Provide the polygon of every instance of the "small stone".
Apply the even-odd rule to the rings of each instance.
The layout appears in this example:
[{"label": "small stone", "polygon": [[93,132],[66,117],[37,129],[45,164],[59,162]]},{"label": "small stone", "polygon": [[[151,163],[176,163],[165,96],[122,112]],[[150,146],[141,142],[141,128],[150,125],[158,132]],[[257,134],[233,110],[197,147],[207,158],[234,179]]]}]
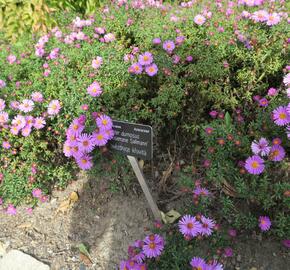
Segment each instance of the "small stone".
[{"label": "small stone", "polygon": [[252,267],[252,268],[249,269],[251,270],[257,270],[257,268],[256,267]]},{"label": "small stone", "polygon": [[242,258],[240,254],[238,254],[237,259],[238,262],[241,262],[242,260]]},{"label": "small stone", "polygon": [[274,252],[273,255],[275,257],[278,255]]},{"label": "small stone", "polygon": [[3,256],[3,257],[0,261],[0,269],[11,270],[50,270],[49,266],[37,260],[29,255],[17,250],[12,250]]},{"label": "small stone", "polygon": [[86,268],[84,264],[80,264],[80,266],[79,270],[86,270]]}]

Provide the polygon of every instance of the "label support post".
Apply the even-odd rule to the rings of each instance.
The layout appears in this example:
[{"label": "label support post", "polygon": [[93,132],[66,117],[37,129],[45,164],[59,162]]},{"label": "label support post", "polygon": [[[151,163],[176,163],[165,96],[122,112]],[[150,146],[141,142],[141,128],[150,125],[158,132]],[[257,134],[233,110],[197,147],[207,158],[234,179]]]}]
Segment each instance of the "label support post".
[{"label": "label support post", "polygon": [[131,156],[127,156],[128,159],[133,169],[135,174],[144,193],[149,205],[151,209],[155,219],[161,221],[161,213],[156,203],[153,198],[151,193],[146,182],[144,175],[141,168],[140,167],[137,159],[136,158],[136,157]]}]

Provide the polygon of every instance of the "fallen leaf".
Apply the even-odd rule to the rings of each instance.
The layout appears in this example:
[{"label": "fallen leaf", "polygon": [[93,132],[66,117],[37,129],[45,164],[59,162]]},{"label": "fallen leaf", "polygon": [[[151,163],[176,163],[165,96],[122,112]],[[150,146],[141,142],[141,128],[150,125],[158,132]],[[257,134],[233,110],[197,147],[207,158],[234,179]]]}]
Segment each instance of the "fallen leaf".
[{"label": "fallen leaf", "polygon": [[70,195],[69,198],[71,203],[74,203],[78,201],[79,200],[79,196],[77,192],[73,191]]},{"label": "fallen leaf", "polygon": [[91,266],[92,264],[92,262],[89,257],[88,258],[85,254],[81,253],[80,252],[80,256],[79,256],[81,261],[87,266]]},{"label": "fallen leaf", "polygon": [[166,213],[166,214],[161,211],[161,215],[162,219],[165,224],[170,223],[174,223],[177,219],[181,217],[180,213],[179,213],[173,209]]},{"label": "fallen leaf", "polygon": [[143,161],[142,159],[138,161],[139,165],[139,166],[142,170],[144,166],[144,159]]},{"label": "fallen leaf", "polygon": [[32,227],[32,224],[30,223],[25,223],[18,225],[17,228],[23,229],[27,229]]}]

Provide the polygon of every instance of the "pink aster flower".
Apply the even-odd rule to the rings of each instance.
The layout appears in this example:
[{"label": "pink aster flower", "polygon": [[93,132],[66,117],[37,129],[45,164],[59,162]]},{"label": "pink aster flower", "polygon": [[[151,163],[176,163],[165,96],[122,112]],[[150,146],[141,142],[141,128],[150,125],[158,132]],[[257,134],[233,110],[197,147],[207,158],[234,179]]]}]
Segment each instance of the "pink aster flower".
[{"label": "pink aster flower", "polygon": [[160,256],[164,248],[164,241],[162,237],[160,235],[156,234],[153,234],[148,236],[144,239],[143,252],[148,258],[154,258]]},{"label": "pink aster flower", "polygon": [[194,18],[194,22],[198,25],[203,25],[205,23],[206,19],[203,15],[198,14],[198,16],[197,14]]},{"label": "pink aster flower", "polygon": [[74,119],[72,123],[70,125],[68,130],[67,131],[67,137],[69,140],[68,135],[70,134],[74,135],[78,135],[84,130],[85,126],[78,121],[78,119]]},{"label": "pink aster flower", "polygon": [[9,204],[6,210],[6,213],[10,215],[16,215],[17,213],[17,211],[15,207],[13,206],[15,205]]},{"label": "pink aster flower", "polygon": [[91,135],[84,133],[83,133],[79,135],[77,139],[79,148],[83,153],[89,153],[93,150],[95,145],[94,142],[94,141]]},{"label": "pink aster flower", "polygon": [[161,43],[161,39],[159,38],[154,38],[152,41],[153,44],[156,45],[162,44]]},{"label": "pink aster flower", "polygon": [[7,123],[9,119],[9,116],[7,112],[0,112],[0,125],[3,125]]},{"label": "pink aster flower", "polygon": [[104,35],[104,41],[107,43],[115,41],[115,39],[116,39],[114,34],[110,33],[107,33],[109,34]]},{"label": "pink aster flower", "polygon": [[265,166],[264,165],[264,160],[258,156],[256,155],[255,155],[248,158],[245,163],[245,169],[251,174],[261,174],[264,170]]},{"label": "pink aster flower", "polygon": [[237,235],[237,231],[234,229],[229,229],[228,232],[229,236],[234,237],[238,236]]},{"label": "pink aster flower", "polygon": [[271,87],[271,88],[268,89],[268,96],[273,96],[277,95],[278,91],[276,88]]},{"label": "pink aster flower", "polygon": [[1,99],[0,100],[0,112],[4,110],[6,105],[5,104],[5,100]]},{"label": "pink aster flower", "polygon": [[190,264],[193,270],[194,269],[201,270],[205,270],[207,269],[207,265],[205,261],[203,261],[205,260],[199,257],[193,257],[190,263]]},{"label": "pink aster flower", "polygon": [[146,66],[151,64],[153,61],[153,57],[151,53],[150,52],[146,52],[143,54],[139,55],[138,59],[138,63],[142,65],[142,66]]},{"label": "pink aster flower", "polygon": [[200,233],[203,235],[210,236],[212,234],[213,230],[214,226],[215,228],[215,223],[212,219],[208,218],[204,217],[206,216],[201,216],[201,228]]},{"label": "pink aster flower", "polygon": [[285,157],[286,153],[284,149],[281,145],[273,145],[270,151],[269,155],[269,159],[276,162],[283,160]]},{"label": "pink aster flower", "polygon": [[37,129],[42,129],[46,124],[46,122],[44,118],[42,117],[37,117],[36,119],[35,117],[34,123],[34,127]]},{"label": "pink aster flower", "polygon": [[173,41],[169,40],[168,40],[164,42],[163,45],[163,49],[168,52],[170,53],[175,49],[175,45]]},{"label": "pink aster flower", "polygon": [[103,146],[107,144],[108,140],[108,136],[106,132],[107,131],[101,131],[97,132],[94,132],[92,135],[94,142],[95,145],[98,146]]},{"label": "pink aster flower", "polygon": [[88,170],[92,168],[93,166],[92,158],[91,156],[84,154],[86,155],[83,155],[76,159],[78,165],[80,169],[84,170]]},{"label": "pink aster flower", "polygon": [[290,73],[288,73],[284,76],[283,81],[283,82],[285,85],[286,86],[290,85]]},{"label": "pink aster flower", "polygon": [[28,126],[28,125],[24,127],[21,131],[22,136],[27,137],[30,135],[32,130],[30,126]]},{"label": "pink aster flower", "polygon": [[95,69],[97,69],[102,65],[103,61],[102,57],[98,56],[97,55],[96,59],[93,59],[92,62],[92,67]]},{"label": "pink aster flower", "polygon": [[19,102],[17,101],[11,101],[9,107],[10,105],[10,108],[14,110],[18,110],[19,108]]},{"label": "pink aster flower", "polygon": [[281,18],[278,13],[275,12],[270,14],[269,13],[266,24],[269,26],[272,26],[278,24],[281,20]]},{"label": "pink aster flower", "polygon": [[255,11],[252,15],[251,18],[256,22],[264,22],[268,20],[269,15],[267,11],[265,10],[257,10],[259,11]]},{"label": "pink aster flower", "polygon": [[145,70],[147,74],[151,77],[157,74],[158,70],[158,69],[157,65],[153,63],[152,65],[148,66],[146,66]]},{"label": "pink aster flower", "polygon": [[0,89],[4,88],[6,85],[5,81],[4,81],[0,79]]},{"label": "pink aster flower", "polygon": [[18,135],[19,132],[21,128],[19,126],[13,125],[10,127],[10,133],[14,135]]},{"label": "pink aster flower", "polygon": [[36,188],[32,190],[32,196],[35,198],[40,198],[42,195],[42,190],[38,188]]},{"label": "pink aster flower", "polygon": [[91,96],[96,97],[100,96],[101,95],[103,91],[99,83],[97,82],[93,82],[87,89],[87,91]]},{"label": "pink aster flower", "polygon": [[10,143],[7,141],[3,141],[2,143],[2,147],[5,149],[10,149],[11,147]]},{"label": "pink aster flower", "polygon": [[7,58],[8,63],[11,64],[15,63],[17,59],[15,55],[9,55]]},{"label": "pink aster flower", "polygon": [[96,123],[98,127],[101,131],[111,130],[113,125],[113,123],[110,117],[106,115],[102,114],[104,115],[102,115],[96,119]]},{"label": "pink aster flower", "polygon": [[12,125],[16,126],[20,129],[24,128],[26,124],[26,120],[24,116],[20,115],[17,115],[12,121]]},{"label": "pink aster flower", "polygon": [[31,94],[31,97],[34,102],[43,102],[44,100],[42,93],[38,92],[35,92]]},{"label": "pink aster flower", "polygon": [[251,148],[254,154],[257,155],[266,156],[270,153],[270,149],[271,149],[269,145],[267,140],[265,138],[261,138],[257,143],[257,141],[253,141],[251,145]]},{"label": "pink aster flower", "polygon": [[29,115],[30,116],[26,116],[25,118],[26,122],[26,126],[32,127],[34,125],[34,121],[35,121],[34,117]]},{"label": "pink aster flower", "polygon": [[72,155],[72,147],[71,147],[69,142],[67,141],[66,141],[63,146],[63,152],[66,157],[71,157]]},{"label": "pink aster flower", "polygon": [[27,113],[27,112],[31,112],[33,110],[34,106],[34,102],[31,100],[26,99],[21,102],[23,103],[20,103],[19,108],[20,111]]},{"label": "pink aster flower", "polygon": [[289,124],[290,122],[290,117],[288,113],[287,112],[287,108],[284,106],[280,106],[274,110],[273,113],[273,119],[275,124],[279,126],[283,126]]},{"label": "pink aster flower", "polygon": [[141,74],[143,70],[142,66],[138,63],[134,63],[129,67],[128,71],[131,73],[136,74]]},{"label": "pink aster flower", "polygon": [[77,138],[77,137],[79,134],[74,133],[72,130],[68,129],[66,133],[67,141],[67,143],[71,146],[76,146],[78,145]]},{"label": "pink aster flower", "polygon": [[198,235],[201,232],[202,228],[202,227],[199,221],[196,220],[196,218],[189,215],[186,215],[182,217],[178,224],[179,230],[185,237],[194,237]]},{"label": "pink aster flower", "polygon": [[47,113],[50,115],[56,115],[60,112],[61,108],[60,102],[57,100],[53,100],[49,103]]},{"label": "pink aster flower", "polygon": [[269,217],[265,216],[260,216],[259,219],[259,226],[262,231],[267,231],[269,230],[271,226],[271,222]]},{"label": "pink aster flower", "polygon": [[107,130],[105,131],[107,135],[108,139],[109,140],[110,140],[114,137],[114,133],[113,129],[109,129],[111,130]]}]

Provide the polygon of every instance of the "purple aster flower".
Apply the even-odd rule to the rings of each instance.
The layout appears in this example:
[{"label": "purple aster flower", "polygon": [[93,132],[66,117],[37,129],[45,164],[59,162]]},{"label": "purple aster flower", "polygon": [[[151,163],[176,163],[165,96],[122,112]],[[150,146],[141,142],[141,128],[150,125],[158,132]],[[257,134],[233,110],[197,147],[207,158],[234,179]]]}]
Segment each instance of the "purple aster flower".
[{"label": "purple aster flower", "polygon": [[103,146],[107,144],[108,140],[108,133],[107,135],[106,131],[101,131],[97,132],[94,132],[92,135],[94,142],[95,145],[98,146]]},{"label": "purple aster flower", "polygon": [[153,63],[152,65],[148,66],[146,66],[145,70],[147,74],[151,77],[157,74],[158,70],[158,69],[157,65]]},{"label": "purple aster flower", "polygon": [[209,113],[209,114],[212,118],[216,118],[218,114],[218,112],[214,110]]},{"label": "purple aster flower", "polygon": [[227,257],[232,257],[233,255],[233,249],[229,247],[226,247],[224,250],[224,256]]},{"label": "purple aster flower", "polygon": [[193,257],[190,263],[190,265],[191,265],[193,269],[201,270],[205,270],[207,269],[207,265],[205,261],[203,261],[205,260],[199,257]]},{"label": "purple aster flower", "polygon": [[194,22],[198,25],[203,25],[205,23],[206,19],[203,15],[198,14],[198,16],[197,14],[194,18]]},{"label": "purple aster flower", "polygon": [[164,42],[163,45],[163,49],[168,52],[170,53],[174,50],[175,46],[174,42],[170,40],[168,40]]},{"label": "purple aster flower", "polygon": [[178,224],[179,230],[185,237],[194,237],[198,235],[201,231],[202,230],[202,226],[200,222],[196,220],[196,218],[189,215],[186,215],[182,217]]},{"label": "purple aster flower", "polygon": [[255,11],[252,15],[251,18],[256,22],[263,22],[267,21],[267,20],[269,16],[268,12],[265,10],[257,10],[259,11]]},{"label": "purple aster flower", "polygon": [[286,239],[282,241],[282,243],[286,248],[290,248],[290,239]]},{"label": "purple aster flower", "polygon": [[74,119],[72,123],[70,125],[68,131],[67,129],[67,134],[71,134],[78,135],[84,130],[85,126],[79,123],[78,119]]},{"label": "purple aster flower", "polygon": [[98,127],[101,131],[111,130],[113,125],[111,118],[109,116],[102,114],[104,115],[102,115],[96,119],[96,123]]},{"label": "purple aster flower", "polygon": [[109,129],[111,130],[107,130],[105,131],[108,137],[108,140],[110,140],[114,137],[114,133],[113,129]]},{"label": "purple aster flower", "polygon": [[237,231],[234,229],[229,229],[228,232],[229,236],[234,237],[238,236],[237,235]]},{"label": "purple aster flower", "polygon": [[99,83],[97,82],[93,82],[87,89],[87,91],[91,96],[96,97],[100,96],[101,95],[103,91]]},{"label": "purple aster flower", "polygon": [[80,134],[77,134],[70,129],[69,128],[66,132],[67,143],[71,146],[76,146],[78,145],[77,138],[77,136]]},{"label": "purple aster flower", "polygon": [[15,207],[13,206],[15,205],[9,204],[6,210],[6,213],[10,215],[16,215],[17,213],[17,211]]},{"label": "purple aster flower", "polygon": [[82,156],[77,158],[76,161],[80,169],[84,170],[88,170],[92,168],[93,167],[92,158],[91,156],[84,154],[86,155],[82,155]]},{"label": "purple aster flower", "polygon": [[257,141],[253,141],[251,145],[252,152],[256,155],[266,156],[270,153],[270,149],[271,149],[269,145],[267,140],[265,138],[261,138],[257,143]]},{"label": "purple aster flower", "polygon": [[9,107],[10,105],[10,108],[14,110],[18,110],[19,108],[19,102],[15,101],[11,101]]},{"label": "purple aster flower", "polygon": [[281,145],[273,145],[271,148],[269,155],[269,159],[276,162],[283,160],[286,154],[285,150],[284,149]]},{"label": "purple aster flower", "polygon": [[264,170],[265,166],[264,165],[264,160],[260,157],[256,155],[255,155],[248,158],[245,163],[245,169],[251,174],[261,174]]},{"label": "purple aster flower", "polygon": [[275,124],[279,126],[283,126],[289,124],[290,122],[290,117],[288,113],[287,112],[287,108],[284,106],[280,106],[274,110],[273,113],[273,119]]},{"label": "purple aster flower", "polygon": [[145,66],[150,65],[153,61],[153,57],[151,53],[150,52],[146,52],[143,54],[139,55],[138,59],[138,63],[143,66]]},{"label": "purple aster flower", "polygon": [[81,152],[85,153],[89,153],[94,149],[95,143],[94,145],[94,140],[91,135],[85,133],[81,133],[78,137],[77,139],[79,148]]},{"label": "purple aster flower", "polygon": [[263,107],[267,107],[269,103],[269,102],[266,98],[262,98],[258,101],[260,106]]},{"label": "purple aster flower", "polygon": [[193,194],[197,196],[209,196],[210,192],[209,194],[209,191],[205,188],[198,187],[194,189]]},{"label": "purple aster flower", "polygon": [[34,106],[34,102],[31,100],[26,99],[24,100],[23,100],[21,104],[19,106],[19,110],[26,113],[29,112],[31,112],[33,110]]},{"label": "purple aster flower", "polygon": [[222,264],[218,263],[216,260],[212,260],[214,261],[210,264],[208,264],[208,266],[207,270],[222,270],[224,269]]},{"label": "purple aster flower", "polygon": [[188,62],[192,62],[193,61],[193,57],[190,55],[186,57],[186,61]]},{"label": "purple aster flower", "polygon": [[141,74],[143,70],[142,66],[138,63],[134,63],[128,68],[130,69],[128,69],[130,73],[137,74]]},{"label": "purple aster flower", "polygon": [[10,127],[10,133],[14,135],[18,135],[19,132],[21,128],[19,126],[13,125]]},{"label": "purple aster flower", "polygon": [[212,219],[208,218],[204,217],[206,216],[201,216],[201,228],[200,233],[203,235],[210,236],[212,234],[214,226],[215,226],[215,223]]},{"label": "purple aster flower", "polygon": [[269,230],[271,226],[271,222],[269,217],[267,216],[260,216],[259,219],[259,226],[262,231],[267,231]]},{"label": "purple aster flower", "polygon": [[71,148],[71,154],[76,160],[83,156],[83,152],[81,151],[80,150],[78,145],[72,145]]},{"label": "purple aster flower", "polygon": [[10,149],[11,147],[10,143],[7,141],[3,141],[2,143],[2,147],[5,149]]},{"label": "purple aster flower", "polygon": [[143,251],[147,258],[154,258],[160,256],[164,248],[164,241],[162,237],[160,235],[156,234],[154,234],[147,236],[144,240]]}]

